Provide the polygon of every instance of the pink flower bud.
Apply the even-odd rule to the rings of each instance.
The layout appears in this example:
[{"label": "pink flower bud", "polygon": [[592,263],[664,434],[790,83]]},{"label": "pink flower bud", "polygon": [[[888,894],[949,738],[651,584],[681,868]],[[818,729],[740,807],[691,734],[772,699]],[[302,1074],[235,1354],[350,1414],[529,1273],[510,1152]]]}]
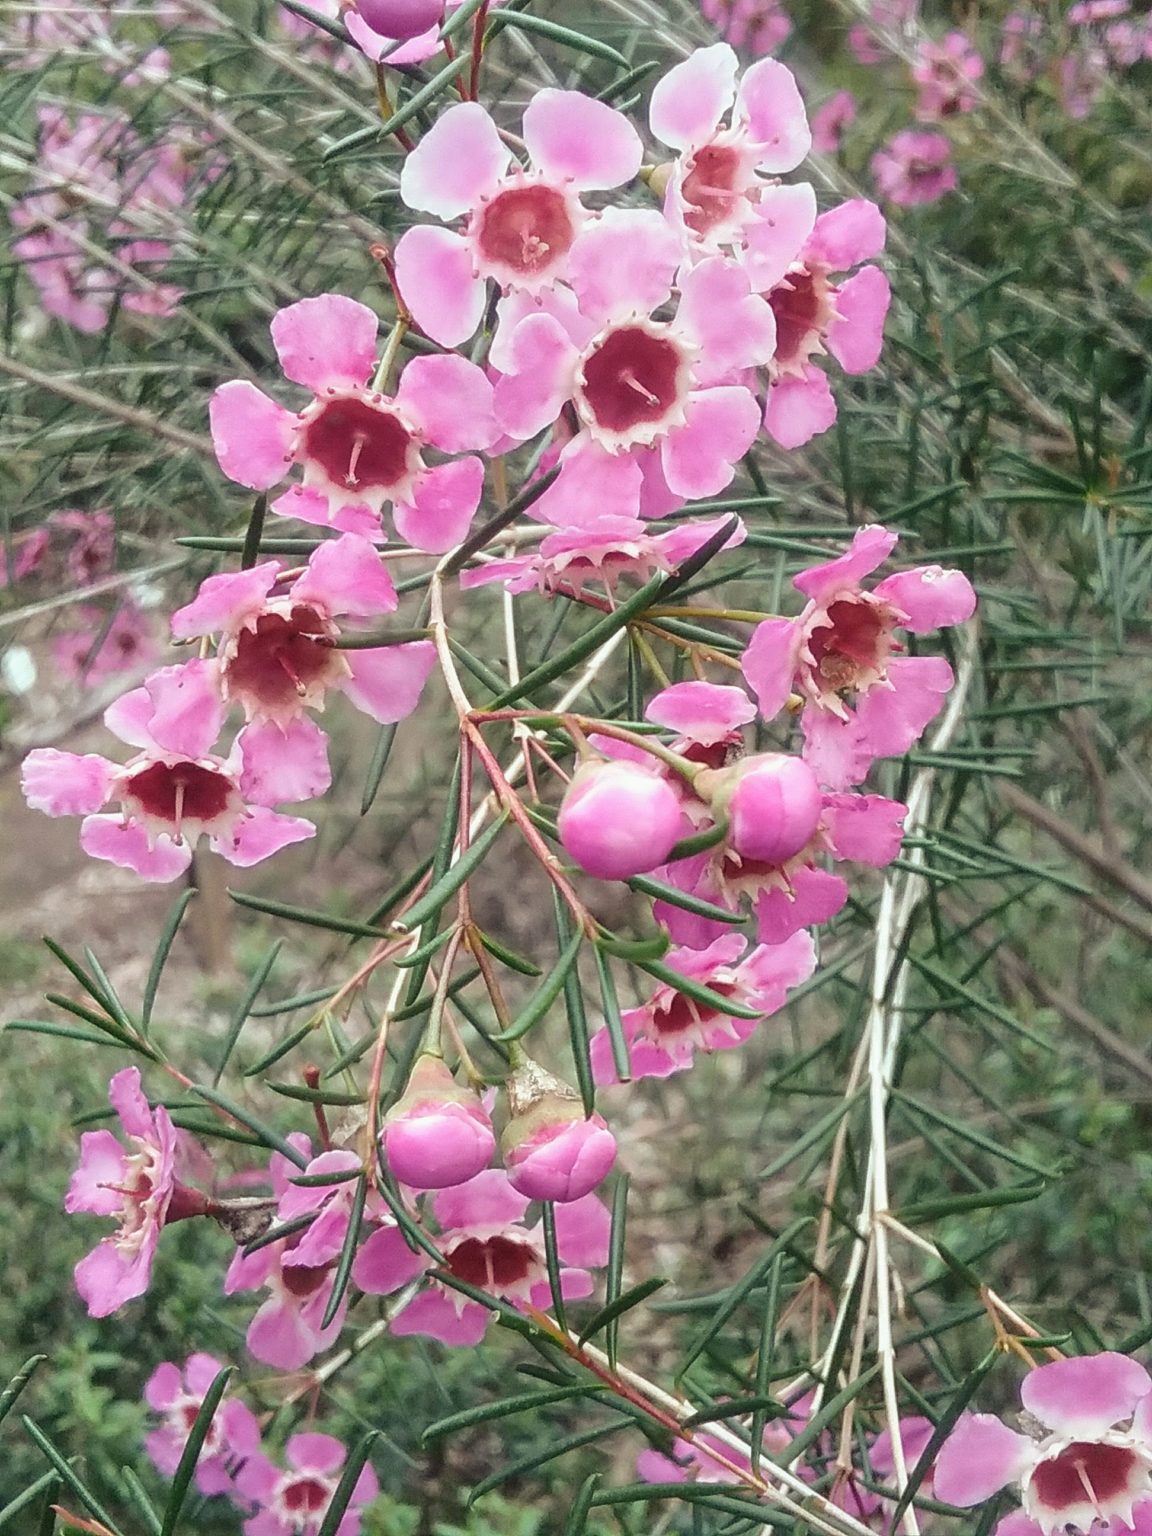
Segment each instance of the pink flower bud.
[{"label": "pink flower bud", "polygon": [[423,1054],[416,1063],[403,1096],[386,1116],[381,1138],[388,1165],[398,1181],[416,1189],[444,1189],[466,1182],[487,1167],[495,1147],[495,1137],[488,1117],[476,1095],[457,1085],[442,1058]]},{"label": "pink flower bud", "polygon": [[354,9],[366,25],[373,31],[384,37],[400,40],[409,40],[440,24],[445,10],[444,0],[355,0]]},{"label": "pink flower bud", "polygon": [[754,756],[741,762],[735,769],[733,785],[726,801],[730,826],[729,843],[743,858],[773,865],[783,864],[809,845],[818,828],[823,802],[818,780],[810,767],[799,757],[773,753]]},{"label": "pink flower bud", "polygon": [[627,761],[599,761],[581,766],[565,796],[559,815],[559,834],[565,850],[584,871],[600,879],[624,879],[651,870],[662,864],[680,835],[683,817],[679,800],[669,781]]},{"label": "pink flower bud", "polygon": [[616,1140],[599,1114],[586,1117],[581,1102],[572,1088],[529,1059],[514,1071],[507,1085],[512,1114],[501,1140],[501,1149],[511,1185],[527,1198],[564,1203],[579,1200],[596,1188],[613,1166],[616,1156]]}]

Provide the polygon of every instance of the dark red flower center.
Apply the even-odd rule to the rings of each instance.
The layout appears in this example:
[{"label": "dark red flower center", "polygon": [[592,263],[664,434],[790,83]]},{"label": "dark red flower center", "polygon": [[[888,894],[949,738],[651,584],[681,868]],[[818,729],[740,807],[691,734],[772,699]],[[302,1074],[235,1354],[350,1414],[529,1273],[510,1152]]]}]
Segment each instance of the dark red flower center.
[{"label": "dark red flower center", "polygon": [[138,804],[143,814],[172,824],[177,834],[183,821],[189,820],[208,824],[228,810],[234,790],[231,780],[218,770],[189,761],[182,761],[171,765],[160,762],[150,764],[131,776],[125,790]]},{"label": "dark red flower center", "polygon": [[1057,1511],[1087,1502],[1102,1509],[1112,1501],[1135,1492],[1144,1480],[1142,1463],[1136,1453],[1128,1447],[1086,1442],[1074,1442],[1056,1456],[1038,1463],[1032,1476],[1031,1489],[1036,1498],[1049,1510]]},{"label": "dark red flower center", "polygon": [[610,332],[586,359],[583,368],[583,395],[598,426],[614,433],[626,434],[641,426],[662,420],[679,399],[681,352],[670,339],[637,326],[624,326]]},{"label": "dark red flower center", "polygon": [[326,1508],[329,1498],[329,1489],[325,1484],[317,1479],[304,1476],[284,1486],[281,1495],[282,1504],[285,1510],[292,1514],[315,1514]]},{"label": "dark red flower center", "polygon": [[322,680],[332,667],[333,651],[328,638],[331,628],[315,609],[305,605],[295,605],[288,616],[277,613],[265,613],[258,618],[255,629],[243,629],[238,633],[235,654],[227,666],[228,685],[233,694],[250,696],[268,707],[291,705],[308,691],[310,685]]},{"label": "dark red flower center", "polygon": [[283,1264],[281,1271],[284,1286],[290,1295],[302,1301],[313,1295],[320,1289],[329,1273],[331,1266],[312,1266]]},{"label": "dark red flower center", "polygon": [[350,489],[377,488],[388,489],[401,483],[409,473],[412,436],[407,427],[389,410],[375,407],[363,399],[345,398],[327,402],[306,427],[302,446],[304,457],[318,464],[333,483]]},{"label": "dark red flower center", "polygon": [[827,282],[824,276],[805,271],[792,273],[769,294],[769,303],[775,317],[777,334],[775,361],[780,368],[804,361],[813,349],[813,343],[827,319]]},{"label": "dark red flower center", "polygon": [[498,193],[480,213],[477,243],[480,254],[487,261],[530,277],[539,275],[568,252],[576,234],[566,198],[560,191],[543,183],[508,188]]},{"label": "dark red flower center", "polygon": [[682,183],[682,196],[689,206],[684,215],[684,221],[696,234],[705,235],[714,227],[730,217],[736,200],[744,193],[745,174],[742,156],[735,147],[712,144],[702,147],[693,157],[692,167]]},{"label": "dark red flower center", "polygon": [[[719,1011],[695,1002],[682,993],[674,992],[667,1001],[654,1008],[652,1014],[652,1025],[656,1036],[673,1037],[711,1023],[722,1016]],[[709,989],[723,996],[731,996],[735,989],[732,985],[708,980]]]},{"label": "dark red flower center", "polygon": [[825,622],[812,630],[808,644],[821,680],[834,690],[855,687],[867,672],[881,672],[887,655],[886,641],[889,629],[884,613],[876,605],[843,598],[829,605]]},{"label": "dark red flower center", "polygon": [[451,1274],[468,1284],[498,1293],[514,1287],[528,1278],[536,1267],[536,1256],[528,1244],[512,1237],[496,1235],[486,1239],[467,1238],[457,1244],[447,1258],[446,1266]]}]

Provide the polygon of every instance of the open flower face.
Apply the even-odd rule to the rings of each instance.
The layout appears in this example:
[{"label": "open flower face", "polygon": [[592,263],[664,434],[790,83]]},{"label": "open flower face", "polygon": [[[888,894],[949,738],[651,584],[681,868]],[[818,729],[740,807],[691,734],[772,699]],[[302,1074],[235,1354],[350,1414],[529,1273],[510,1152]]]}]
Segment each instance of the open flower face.
[{"label": "open flower face", "polygon": [[[238,1471],[236,1487],[241,1500],[256,1510],[244,1524],[245,1536],[317,1536],[339,1484],[346,1456],[345,1447],[333,1437],[313,1431],[292,1435],[285,1446],[285,1467],[279,1467],[257,1450]],[[353,1488],[346,1512],[338,1527],[340,1536],[357,1536],[361,1522],[360,1511],[377,1497],[380,1488],[373,1467],[365,1465]]]}]

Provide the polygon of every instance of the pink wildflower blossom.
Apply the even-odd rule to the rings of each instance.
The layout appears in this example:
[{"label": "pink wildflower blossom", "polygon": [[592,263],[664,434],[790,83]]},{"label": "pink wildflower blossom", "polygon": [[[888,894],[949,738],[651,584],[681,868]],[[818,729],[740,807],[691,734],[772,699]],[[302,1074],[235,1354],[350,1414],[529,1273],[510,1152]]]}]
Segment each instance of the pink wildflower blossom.
[{"label": "pink wildflower blossom", "polygon": [[953,115],[972,111],[978,100],[975,84],[984,74],[984,59],[965,34],[953,30],[939,42],[927,39],[920,44],[912,68],[912,77],[918,88],[915,115],[920,122],[934,123]]},{"label": "pink wildflower blossom", "polygon": [[876,29],[884,29],[899,34],[907,30],[919,12],[919,0],[872,0],[869,8],[873,25],[858,22],[849,29],[847,41],[851,51],[859,64],[873,66],[884,63],[889,57],[890,49]]},{"label": "pink wildflower blossom", "polygon": [[[429,1207],[441,1231],[437,1240],[448,1274],[522,1309],[528,1305],[548,1309],[551,1301],[542,1230],[523,1223],[530,1200],[513,1189],[504,1170],[489,1168],[465,1184],[433,1194]],[[589,1269],[603,1266],[607,1261],[611,1221],[605,1205],[593,1194],[556,1208],[555,1218],[563,1297],[570,1301],[590,1295],[595,1287]],[[453,1288],[432,1280],[395,1315],[391,1327],[396,1335],[422,1334],[452,1345],[474,1345],[484,1337],[491,1313]],[[369,1294],[393,1294],[427,1269],[427,1255],[413,1253],[397,1228],[384,1228],[372,1234],[357,1255],[353,1270],[354,1284]]]},{"label": "pink wildflower blossom", "polygon": [[268,489],[283,479],[293,464],[303,467],[303,482],[278,498],[271,510],[284,515],[369,536],[379,535],[382,504],[390,500],[397,530],[410,544],[441,553],[461,540],[479,503],[485,469],[480,459],[470,455],[429,468],[421,454],[429,446],[451,455],[487,446],[495,439],[491,386],[480,368],[458,356],[415,357],[403,369],[395,397],[386,396],[368,384],[376,365],[377,317],[368,307],[336,294],[302,300],[279,311],[271,323],[273,342],[286,377],[312,391],[314,398],[299,414],[285,409],[247,381],[234,380],[217,388],[210,407],[213,440],[220,466],[233,481],[254,489]]},{"label": "pink wildflower blossom", "polygon": [[[242,1501],[256,1510],[243,1524],[244,1536],[316,1536],[337,1488],[347,1452],[337,1439],[322,1433],[308,1432],[290,1436],[285,1447],[286,1469],[277,1466],[258,1450],[250,1455],[236,1476],[236,1487]],[[353,1487],[349,1508],[336,1527],[336,1536],[359,1536],[363,1510],[379,1496],[379,1481],[372,1467],[366,1464]]]},{"label": "pink wildflower blossom", "polygon": [[778,0],[701,0],[701,15],[717,29],[723,39],[734,48],[744,50],[756,57],[773,54],[792,32],[792,21]]},{"label": "pink wildflower blossom", "polygon": [[1109,1351],[1092,1357],[1061,1359],[1033,1370],[1021,1383],[1021,1398],[1031,1433],[1017,1433],[991,1414],[964,1415],[940,1452],[935,1475],[936,1496],[948,1503],[966,1507],[985,1501],[1002,1488],[1013,1484],[1019,1492],[1025,1516],[1047,1536],[1070,1527],[1087,1534],[1097,1520],[1111,1527],[1113,1521],[1132,1530],[1136,1503],[1152,1492],[1152,1378],[1139,1362]]},{"label": "pink wildflower blossom", "polygon": [[73,537],[66,559],[65,573],[69,585],[80,588],[90,585],[112,569],[115,555],[115,525],[111,512],[105,508],[91,510],[69,509],[53,512],[48,521],[51,530],[62,530]]},{"label": "pink wildflower blossom", "polygon": [[178,640],[220,634],[218,668],[223,697],[241,703],[247,720],[265,720],[286,728],[308,709],[323,709],[328,690],[343,691],[354,704],[382,724],[395,723],[412,712],[435,662],[435,649],[430,641],[340,650],[338,617],[366,620],[396,611],[398,601],[390,575],[370,541],[351,532],[317,547],[300,574],[285,581],[278,561],[207,578],[194,601],[172,615],[172,633]]},{"label": "pink wildflower blossom", "polygon": [[1043,67],[1043,56],[1041,46],[1045,38],[1047,29],[1044,19],[1038,15],[1024,11],[1012,11],[1004,19],[1001,25],[999,64],[1005,74],[1020,83],[1026,83],[1036,78]]},{"label": "pink wildflower blossom", "polygon": [[455,346],[472,336],[483,314],[490,278],[505,292],[514,290],[536,298],[567,278],[572,248],[591,218],[580,201],[580,193],[614,188],[631,180],[641,165],[642,145],[634,128],[620,112],[577,91],[538,90],[524,111],[523,133],[531,168],[515,163],[487,110],[477,103],[462,102],[446,110],[403,163],[400,192],[408,206],[449,221],[466,218],[464,233],[420,224],[406,232],[395,249],[399,287],[418,325],[442,345]]},{"label": "pink wildflower blossom", "polygon": [[943,134],[903,130],[892,137],[871,159],[871,173],[882,195],[899,206],[916,206],[935,202],[958,186],[957,172],[951,162],[951,144]]},{"label": "pink wildflower blossom", "polygon": [[[218,1360],[204,1353],[193,1353],[181,1367],[167,1361],[157,1366],[144,1387],[144,1398],[150,1408],[163,1419],[161,1425],[147,1434],[144,1445],[151,1461],[162,1474],[173,1477],[207,1393],[223,1367]],[[246,1404],[225,1393],[208,1428],[196,1467],[195,1486],[205,1497],[232,1491],[235,1467],[260,1449],[260,1432],[256,1418]]]},{"label": "pink wildflower blossom", "polygon": [[[729,1016],[663,984],[644,1005],[621,1014],[628,1045],[632,1077],[663,1077],[691,1068],[696,1050],[708,1052],[739,1047],[752,1035],[759,1023],[785,1005],[788,990],[808,978],[815,969],[815,950],[810,934],[798,932],[779,945],[747,947],[743,937],[729,932],[702,949],[672,949],[663,964],[746,1008],[760,1010],[760,1019]],[[618,1082],[607,1029],[601,1029],[591,1039],[590,1052],[595,1081],[602,1085]]]},{"label": "pink wildflower blossom", "polygon": [[72,619],[81,626],[54,637],[52,643],[52,658],[57,669],[68,679],[93,687],[128,672],[141,670],[159,658],[160,652],[151,621],[133,602],[125,601],[120,604],[109,624],[105,612],[92,605],[83,605],[73,611]]},{"label": "pink wildflower blossom", "polygon": [[[250,727],[240,733],[228,761],[210,752],[222,726],[223,712],[213,663],[197,661],[159,671],[106,709],[103,721],[116,736],[140,751],[124,766],[94,754],[81,756],[51,748],[31,751],[23,763],[23,789],[30,806],[52,816],[82,815],[80,844],[89,855],[128,868],[150,881],[172,881],[189,866],[194,844],[202,834],[226,860],[244,868],[316,833],[312,822],[272,811],[270,805],[313,797],[327,788],[329,777],[323,734],[304,720],[283,734]],[[121,814],[100,814],[112,800],[120,802]]]},{"label": "pink wildflower blossom", "polygon": [[354,0],[351,8],[359,19],[376,35],[397,41],[409,41],[440,25],[444,18],[445,0]]},{"label": "pink wildflower blossom", "polygon": [[866,592],[860,582],[889,556],[899,536],[876,524],[856,532],[847,554],[802,572],[793,583],[809,601],[797,619],[769,619],[758,625],[743,659],[744,672],[766,720],[776,716],[794,689],[804,701],[805,756],[823,785],[838,789],[861,782],[874,758],[901,755],[912,746],[940,708],[953,680],[952,668],[942,657],[901,657],[895,631],[906,628],[916,635],[967,621],[977,602],[971,585],[962,572],[931,566],[896,573]]},{"label": "pink wildflower blossom", "polygon": [[811,121],[813,148],[819,153],[833,155],[840,152],[845,130],[857,119],[857,102],[851,93],[841,89],[820,106],[813,115]]},{"label": "pink wildflower blossom", "polygon": [[587,873],[601,880],[623,880],[650,870],[663,863],[684,829],[680,801],[665,780],[630,762],[589,761],[578,770],[564,798],[558,817],[559,836],[566,853]]},{"label": "pink wildflower blossom", "polygon": [[464,1183],[488,1166],[496,1144],[489,1115],[477,1094],[457,1085],[443,1058],[427,1054],[418,1058],[403,1094],[386,1116],[380,1139],[387,1162],[395,1178],[403,1185],[418,1190],[445,1188]]},{"label": "pink wildflower blossom", "polygon": [[518,1193],[529,1199],[570,1203],[584,1198],[603,1181],[616,1160],[616,1141],[601,1114],[588,1114],[576,1090],[530,1058],[522,1059],[505,1083],[510,1115],[501,1138],[501,1150],[510,1183]]}]

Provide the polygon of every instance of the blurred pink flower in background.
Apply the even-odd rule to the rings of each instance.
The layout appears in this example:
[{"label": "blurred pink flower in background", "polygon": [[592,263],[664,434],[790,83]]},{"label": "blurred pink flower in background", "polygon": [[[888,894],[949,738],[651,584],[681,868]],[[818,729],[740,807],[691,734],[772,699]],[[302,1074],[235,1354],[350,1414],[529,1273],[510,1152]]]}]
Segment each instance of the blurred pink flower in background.
[{"label": "blurred pink flower in background", "polygon": [[847,90],[839,90],[812,114],[811,123],[813,149],[819,153],[834,154],[839,152],[845,129],[855,121],[857,116],[857,107],[855,97]]},{"label": "blurred pink flower in background", "polygon": [[918,89],[915,115],[920,122],[932,123],[956,114],[972,111],[979,97],[973,85],[984,75],[984,59],[964,33],[953,31],[940,41],[924,40],[918,48],[911,72]]},{"label": "blurred pink flower in background", "polygon": [[904,130],[894,135],[871,159],[871,172],[881,195],[900,206],[916,206],[935,202],[958,186],[957,173],[951,161],[951,143],[945,136],[939,133]]},{"label": "blurred pink flower in background", "polygon": [[792,20],[779,0],[701,0],[701,14],[733,48],[743,50],[757,57],[771,54],[785,41],[792,31]]}]

